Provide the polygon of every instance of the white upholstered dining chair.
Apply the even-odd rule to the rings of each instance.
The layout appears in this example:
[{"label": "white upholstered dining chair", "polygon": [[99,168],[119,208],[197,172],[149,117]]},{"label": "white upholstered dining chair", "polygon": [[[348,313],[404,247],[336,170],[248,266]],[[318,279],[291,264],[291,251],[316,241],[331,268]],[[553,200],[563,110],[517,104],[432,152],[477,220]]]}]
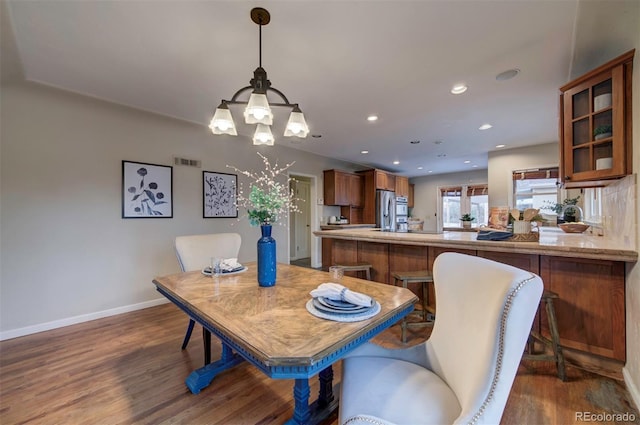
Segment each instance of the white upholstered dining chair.
[{"label": "white upholstered dining chair", "polygon": [[[229,258],[237,258],[241,244],[241,236],[236,233],[219,233],[217,234],[209,234],[182,236],[176,237],[175,242],[175,248],[178,261],[183,272],[190,271],[201,270],[211,264],[211,258],[214,257],[226,259]],[[192,333],[195,323],[191,318],[182,344],[182,349],[186,348]],[[205,359],[209,358],[205,352]],[[209,331],[205,331],[206,336]]]},{"label": "white upholstered dining chair", "polygon": [[426,342],[404,349],[386,349],[370,343],[360,347],[343,360],[340,404],[340,424],[347,425],[401,424],[406,425],[431,424],[499,424],[540,301],[543,285],[539,276],[523,270],[482,258],[454,253],[443,253],[436,258],[433,268],[434,281],[437,304],[437,314],[432,334]]}]

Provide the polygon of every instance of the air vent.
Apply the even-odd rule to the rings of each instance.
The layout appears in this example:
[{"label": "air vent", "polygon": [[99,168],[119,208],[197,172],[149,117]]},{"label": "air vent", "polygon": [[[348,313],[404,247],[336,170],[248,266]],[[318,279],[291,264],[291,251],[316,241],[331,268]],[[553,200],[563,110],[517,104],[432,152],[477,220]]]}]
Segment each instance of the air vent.
[{"label": "air vent", "polygon": [[201,161],[199,160],[190,159],[177,157],[174,157],[174,165],[185,166],[200,168],[201,168]]}]

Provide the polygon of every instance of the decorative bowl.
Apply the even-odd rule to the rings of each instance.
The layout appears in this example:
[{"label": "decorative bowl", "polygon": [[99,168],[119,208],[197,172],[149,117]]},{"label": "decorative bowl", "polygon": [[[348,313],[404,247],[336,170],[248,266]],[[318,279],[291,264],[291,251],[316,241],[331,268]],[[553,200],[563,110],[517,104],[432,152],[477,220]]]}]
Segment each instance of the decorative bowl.
[{"label": "decorative bowl", "polygon": [[590,227],[590,226],[582,223],[572,222],[568,223],[563,223],[558,225],[564,232],[569,233],[582,233]]}]

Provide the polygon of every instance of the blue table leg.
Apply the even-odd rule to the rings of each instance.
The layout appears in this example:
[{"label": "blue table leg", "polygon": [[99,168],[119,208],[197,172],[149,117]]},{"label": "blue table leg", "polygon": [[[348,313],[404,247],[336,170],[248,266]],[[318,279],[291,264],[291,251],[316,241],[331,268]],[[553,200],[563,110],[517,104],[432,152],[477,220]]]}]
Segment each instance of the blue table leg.
[{"label": "blue table leg", "polygon": [[194,371],[187,377],[186,382],[187,386],[193,394],[198,394],[202,389],[209,385],[216,375],[226,370],[231,368],[244,361],[242,357],[236,353],[235,355],[231,348],[223,342],[222,345],[222,354],[221,359]]},{"label": "blue table leg", "polygon": [[294,387],[294,413],[292,418],[285,423],[288,425],[305,425],[310,423],[311,413],[309,406],[310,389],[308,379],[303,378],[301,379],[296,379]]},{"label": "blue table leg", "polygon": [[333,390],[333,373],[332,366],[329,366],[323,370],[319,374],[319,381],[320,387],[319,391],[318,406],[322,408],[327,406],[331,404],[334,399]]},{"label": "blue table leg", "polygon": [[293,417],[285,423],[288,425],[301,425],[316,424],[320,423],[331,415],[338,407],[338,399],[334,396],[333,379],[333,368],[329,366],[323,370],[319,374],[320,387],[318,400],[309,405],[310,388],[308,379],[296,379],[294,387],[294,401],[295,403]]}]

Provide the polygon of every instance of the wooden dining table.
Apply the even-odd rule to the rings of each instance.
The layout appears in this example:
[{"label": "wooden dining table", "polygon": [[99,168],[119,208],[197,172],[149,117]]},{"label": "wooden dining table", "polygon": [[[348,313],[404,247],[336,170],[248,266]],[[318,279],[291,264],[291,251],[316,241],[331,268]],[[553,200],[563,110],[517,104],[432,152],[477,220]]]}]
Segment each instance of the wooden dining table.
[{"label": "wooden dining table", "polygon": [[[339,283],[350,289],[370,296],[381,305],[380,312],[369,319],[353,322],[340,322],[316,317],[307,310],[306,305],[311,298],[310,291],[331,280],[328,272],[278,263],[276,285],[271,287],[259,287],[257,279],[257,264],[252,262],[244,264],[247,269],[240,273],[210,277],[199,271],[179,273],[155,278],[153,282],[158,291],[221,340],[222,350],[220,359],[192,372],[186,379],[186,385],[196,395],[213,380],[216,375],[246,360],[274,379],[294,379],[294,414],[287,424],[305,424],[316,423],[327,417],[338,407],[338,396],[334,393],[332,364],[346,356],[356,348],[396,323],[412,311],[417,298],[411,291],[403,288],[346,276]],[[319,375],[320,389],[318,399],[309,404],[310,393],[309,378]]]}]

